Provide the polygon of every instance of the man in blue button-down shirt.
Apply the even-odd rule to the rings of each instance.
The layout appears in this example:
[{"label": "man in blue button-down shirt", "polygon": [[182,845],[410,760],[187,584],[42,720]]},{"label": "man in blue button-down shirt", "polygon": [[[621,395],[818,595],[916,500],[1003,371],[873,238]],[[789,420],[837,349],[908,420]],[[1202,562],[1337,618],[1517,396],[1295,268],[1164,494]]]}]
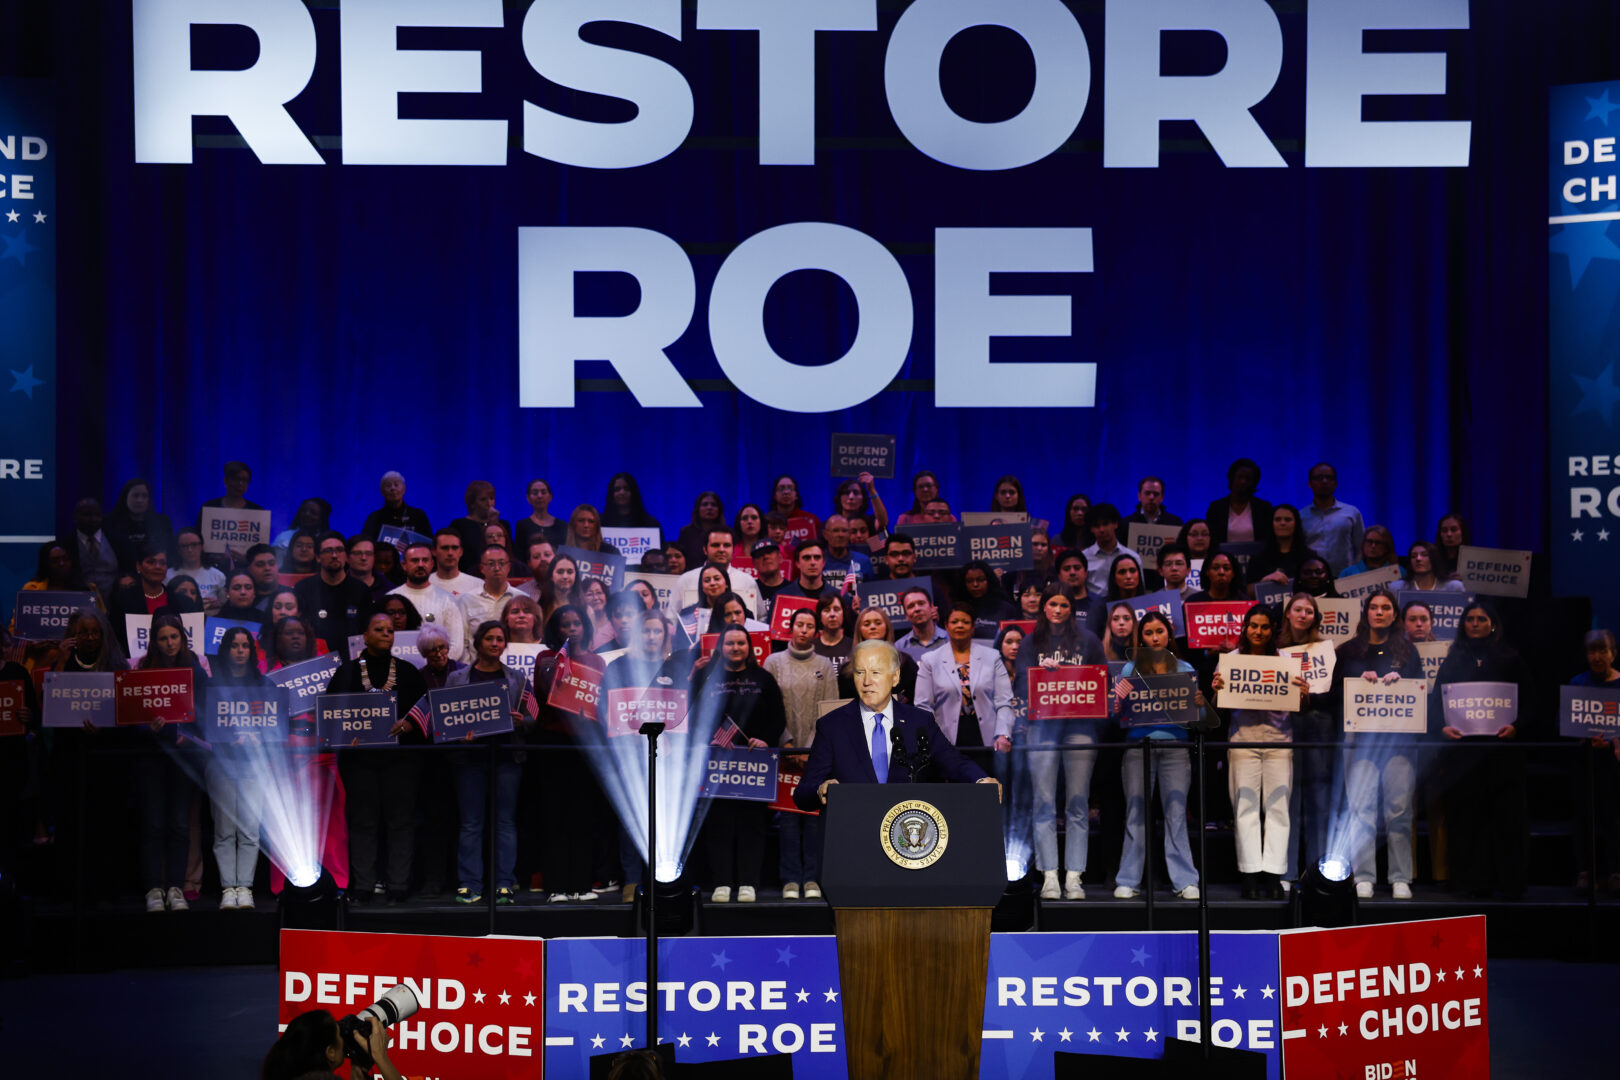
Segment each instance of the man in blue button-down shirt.
[{"label": "man in blue button-down shirt", "polygon": [[1310,548],[1326,560],[1336,575],[1360,558],[1365,526],[1361,512],[1354,506],[1338,501],[1335,497],[1337,482],[1336,469],[1326,462],[1314,465],[1309,471],[1308,480],[1312,493],[1312,502],[1301,512],[1302,524]]}]

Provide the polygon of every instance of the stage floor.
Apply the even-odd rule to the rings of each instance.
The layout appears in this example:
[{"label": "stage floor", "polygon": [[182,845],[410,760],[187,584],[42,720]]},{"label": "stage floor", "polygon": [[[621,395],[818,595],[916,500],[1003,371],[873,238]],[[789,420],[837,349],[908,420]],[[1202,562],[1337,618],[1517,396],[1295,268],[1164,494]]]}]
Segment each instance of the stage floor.
[{"label": "stage floor", "polygon": [[[261,1058],[274,1037],[276,1018],[276,976],[272,966],[120,971],[94,975],[44,975],[0,981],[0,1058],[6,1075],[106,1075],[135,1080],[176,1077],[250,1077],[256,1075]],[[1591,1009],[1570,1008],[1570,1003],[1620,1001],[1620,965],[1566,963],[1542,960],[1496,960],[1489,969],[1493,1080],[1540,1080],[1551,1075],[1610,1076],[1614,1068],[1612,1050],[1593,1024]]]}]

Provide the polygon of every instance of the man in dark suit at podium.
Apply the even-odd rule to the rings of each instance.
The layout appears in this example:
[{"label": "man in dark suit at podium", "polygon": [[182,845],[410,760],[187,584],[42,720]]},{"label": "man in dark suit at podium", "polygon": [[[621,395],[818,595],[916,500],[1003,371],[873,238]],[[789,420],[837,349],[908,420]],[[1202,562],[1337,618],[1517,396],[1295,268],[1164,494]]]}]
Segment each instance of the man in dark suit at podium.
[{"label": "man in dark suit at podium", "polygon": [[900,679],[900,655],[890,643],[873,638],[857,645],[849,662],[859,699],[829,713],[819,721],[806,768],[794,796],[796,804],[806,811],[818,810],[825,801],[828,786],[842,782],[901,783],[911,781],[910,767],[920,762],[919,751],[925,748],[931,770],[954,782],[998,783],[958,751],[925,710],[893,700],[893,692]]}]

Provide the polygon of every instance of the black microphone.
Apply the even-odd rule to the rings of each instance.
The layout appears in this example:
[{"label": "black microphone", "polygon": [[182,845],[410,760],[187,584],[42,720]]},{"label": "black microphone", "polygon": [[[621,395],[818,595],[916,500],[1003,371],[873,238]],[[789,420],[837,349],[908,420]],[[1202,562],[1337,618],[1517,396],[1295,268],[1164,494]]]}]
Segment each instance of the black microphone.
[{"label": "black microphone", "polygon": [[895,762],[906,769],[909,777],[915,782],[915,769],[905,749],[904,741],[897,723],[891,730],[891,767]]},{"label": "black microphone", "polygon": [[919,732],[917,740],[917,752],[913,775],[914,779],[921,773],[925,779],[931,760],[928,737],[926,732]]}]

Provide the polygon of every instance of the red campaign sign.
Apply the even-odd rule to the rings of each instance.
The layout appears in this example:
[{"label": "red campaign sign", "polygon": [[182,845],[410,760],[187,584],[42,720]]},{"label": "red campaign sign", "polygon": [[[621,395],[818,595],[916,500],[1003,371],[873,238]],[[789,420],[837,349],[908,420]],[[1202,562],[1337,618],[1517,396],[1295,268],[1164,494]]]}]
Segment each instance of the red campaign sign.
[{"label": "red campaign sign", "polygon": [[1026,637],[1034,633],[1036,625],[1036,620],[1002,620],[998,626],[998,634],[1005,631],[1009,627],[1019,628]]},{"label": "red campaign sign", "polygon": [[780,758],[778,765],[778,774],[777,797],[770,805],[771,809],[817,817],[820,811],[803,811],[794,801],[794,794],[804,774],[804,758]]},{"label": "red campaign sign", "polygon": [[1490,1076],[1485,916],[1469,916],[1351,928],[1284,932],[1280,937],[1284,1074],[1291,1078],[1344,1077],[1372,1080],[1476,1080]]},{"label": "red campaign sign", "polygon": [[[762,631],[750,631],[749,635],[756,662],[762,665],[771,652],[771,633]],[[719,637],[718,633],[702,634],[699,639],[700,647],[700,658],[708,658],[714,653]]]},{"label": "red campaign sign", "polygon": [[730,563],[730,567],[744,572],[757,579],[758,575],[758,570],[751,556],[734,553]]},{"label": "red campaign sign", "polygon": [[642,724],[649,722],[659,722],[665,724],[665,734],[683,733],[687,730],[688,692],[680,689],[653,687],[648,688],[634,687],[613,689],[607,693],[607,715],[605,723],[605,734],[610,737],[630,735],[639,735]]},{"label": "red campaign sign", "polygon": [[1035,721],[1070,719],[1105,719],[1108,715],[1109,678],[1107,665],[1080,665],[1049,669],[1033,667],[1029,670],[1029,697],[1028,720]]},{"label": "red campaign sign", "polygon": [[809,611],[814,615],[818,602],[815,598],[777,595],[771,617],[770,639],[784,642],[791,638],[791,627],[794,615],[799,610]]},{"label": "red campaign sign", "polygon": [[1226,648],[1233,644],[1240,636],[1243,619],[1253,604],[1247,601],[1236,602],[1232,601],[1222,602],[1211,601],[1186,604],[1183,609],[1188,648]]},{"label": "red campaign sign", "polygon": [[796,513],[789,517],[784,536],[786,542],[795,546],[807,540],[818,538],[819,528],[817,520],[812,515]]},{"label": "red campaign sign", "polygon": [[184,668],[115,671],[114,678],[115,721],[118,726],[139,726],[161,721],[165,724],[192,722],[195,718],[193,670]]},{"label": "red campaign sign", "polygon": [[[397,984],[406,984],[417,996],[420,1011],[390,1028],[388,1056],[404,1076],[454,1077],[458,1080],[536,1080],[543,1075],[545,999],[543,940],[531,938],[477,938],[400,934],[283,930],[280,937],[279,1023],[283,1029],[294,1017],[313,1009],[326,1009],[338,1018],[360,1012]],[[364,1075],[360,1069],[350,1069],[352,1078]]]},{"label": "red campaign sign", "polygon": [[290,588],[294,588],[302,581],[313,577],[314,573],[278,573],[277,577],[279,585]]},{"label": "red campaign sign", "polygon": [[12,680],[0,681],[0,737],[24,735],[25,731],[20,712],[26,707],[26,680]]},{"label": "red campaign sign", "polygon": [[576,714],[591,722],[598,720],[598,702],[605,665],[593,654],[586,653],[575,656],[570,648],[559,655],[551,688],[547,700],[548,706],[563,712]]}]

